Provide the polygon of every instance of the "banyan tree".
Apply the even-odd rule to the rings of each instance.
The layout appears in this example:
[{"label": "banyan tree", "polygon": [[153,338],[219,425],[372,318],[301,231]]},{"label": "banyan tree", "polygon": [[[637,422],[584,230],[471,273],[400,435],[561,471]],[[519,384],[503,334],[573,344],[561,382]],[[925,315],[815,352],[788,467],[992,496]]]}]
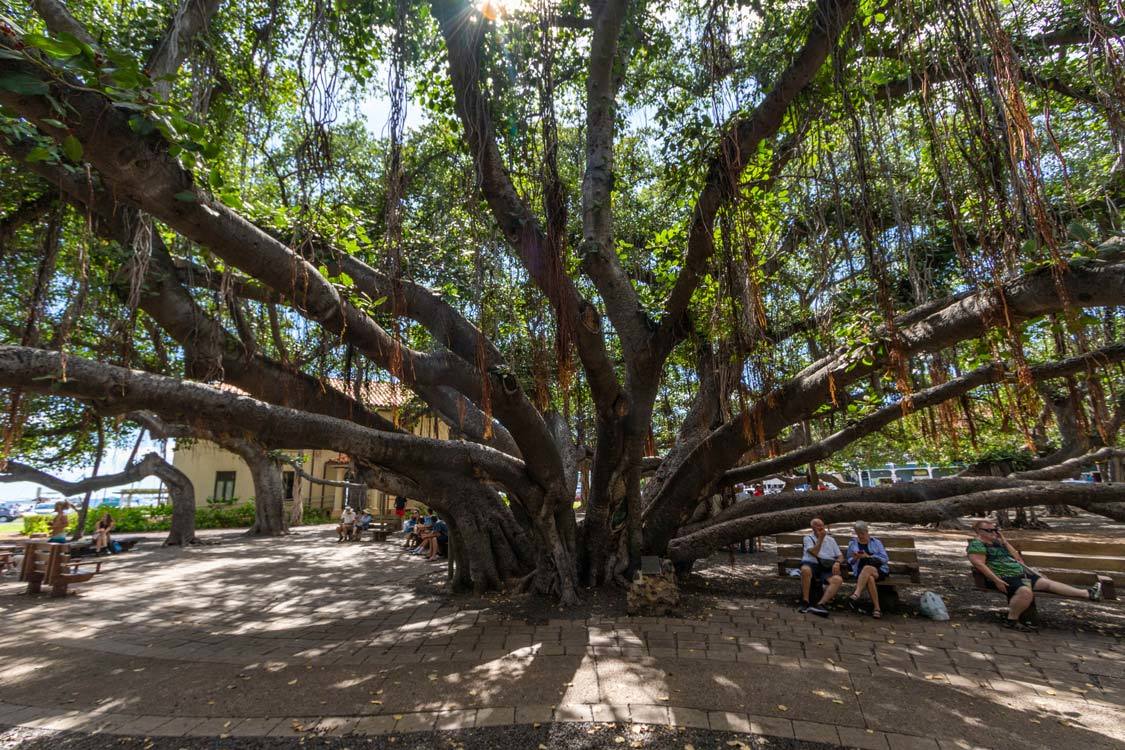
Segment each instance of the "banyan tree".
[{"label": "banyan tree", "polygon": [[[3,456],[50,467],[52,433],[76,442],[70,459],[87,455],[91,423],[125,430],[127,414],[254,444],[258,449],[327,448],[350,456],[364,484],[421,499],[448,519],[455,538],[455,587],[481,591],[509,585],[575,602],[585,587],[628,580],[644,555],[669,557],[681,568],[740,538],[800,528],[812,516],[925,523],[994,510],[1052,503],[1125,519],[1123,485],[1061,483],[1096,460],[1119,482],[1125,351],[1119,317],[1125,298],[1125,246],[1119,210],[1125,188],[1125,49],[1120,6],[1093,0],[483,0],[157,0],[13,0],[0,23],[1,384],[5,403]],[[808,479],[893,455],[1005,468],[928,482],[723,502],[738,484],[799,473]],[[414,399],[388,419],[356,397],[374,379],[402,382]],[[412,435],[409,421],[424,410],[450,425],[449,441]],[[256,531],[276,534],[285,518],[260,512]]]}]

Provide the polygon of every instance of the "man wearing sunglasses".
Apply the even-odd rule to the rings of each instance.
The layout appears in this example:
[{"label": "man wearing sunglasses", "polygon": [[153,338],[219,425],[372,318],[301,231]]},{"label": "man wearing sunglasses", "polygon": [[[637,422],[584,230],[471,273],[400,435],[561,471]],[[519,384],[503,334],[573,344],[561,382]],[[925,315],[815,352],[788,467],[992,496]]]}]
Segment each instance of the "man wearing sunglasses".
[{"label": "man wearing sunglasses", "polygon": [[969,542],[967,552],[970,562],[987,580],[990,585],[1006,595],[1009,603],[1009,611],[1005,626],[1019,630],[1032,629],[1020,623],[1019,618],[1031,605],[1034,600],[1034,592],[1045,592],[1068,597],[1098,601],[1101,597],[1100,583],[1087,589],[1079,589],[1048,579],[1025,565],[1018,551],[1007,542],[994,521],[986,519],[974,522],[972,527],[977,536]]}]

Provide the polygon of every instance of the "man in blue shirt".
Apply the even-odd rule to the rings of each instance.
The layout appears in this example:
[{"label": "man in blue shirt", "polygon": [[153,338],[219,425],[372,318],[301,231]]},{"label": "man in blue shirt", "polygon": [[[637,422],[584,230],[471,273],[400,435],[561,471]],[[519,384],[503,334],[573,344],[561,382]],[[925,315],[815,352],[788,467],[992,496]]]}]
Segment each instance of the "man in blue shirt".
[{"label": "man in blue shirt", "polygon": [[404,523],[403,528],[403,532],[405,539],[403,546],[405,548],[411,548],[417,546],[419,540],[416,533],[416,529],[420,516],[418,509],[413,509],[409,518]]},{"label": "man in blue shirt", "polygon": [[881,541],[871,536],[866,521],[857,521],[854,526],[856,536],[849,542],[846,557],[856,581],[855,590],[848,600],[848,605],[854,610],[859,611],[858,603],[865,592],[869,594],[874,606],[872,616],[877,619],[882,617],[878,594],[877,583],[885,579],[889,572],[889,557]]}]

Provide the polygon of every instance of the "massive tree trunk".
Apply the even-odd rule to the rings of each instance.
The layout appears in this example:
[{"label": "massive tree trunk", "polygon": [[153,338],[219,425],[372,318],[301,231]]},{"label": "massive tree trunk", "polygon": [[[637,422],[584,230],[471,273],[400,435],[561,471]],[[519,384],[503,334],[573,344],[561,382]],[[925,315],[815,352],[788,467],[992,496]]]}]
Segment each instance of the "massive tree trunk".
[{"label": "massive tree trunk", "polygon": [[196,500],[194,487],[188,476],[171,464],[164,461],[154,472],[163,482],[169,491],[172,507],[172,521],[168,536],[164,542],[164,546],[185,546],[197,543],[198,539],[195,532]]},{"label": "massive tree trunk", "polygon": [[288,533],[283,507],[284,497],[284,487],[278,462],[269,455],[265,447],[256,441],[219,435],[218,440],[219,445],[237,454],[249,466],[254,488],[255,521],[245,534],[249,536],[279,536]]}]

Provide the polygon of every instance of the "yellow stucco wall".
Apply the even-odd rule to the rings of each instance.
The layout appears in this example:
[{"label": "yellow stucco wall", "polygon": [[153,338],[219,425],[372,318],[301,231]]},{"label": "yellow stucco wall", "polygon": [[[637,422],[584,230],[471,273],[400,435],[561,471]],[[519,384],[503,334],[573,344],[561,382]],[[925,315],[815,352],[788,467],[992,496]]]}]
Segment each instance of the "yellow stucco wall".
[{"label": "yellow stucco wall", "polygon": [[[217,473],[234,471],[235,475],[234,495],[241,502],[247,501],[255,495],[249,467],[236,455],[208,441],[194,440],[175,445],[172,463],[187,475],[194,485],[197,507],[204,507],[208,498],[214,495]],[[325,450],[294,450],[283,451],[294,459],[302,455],[304,471],[318,478],[343,480],[347,457]],[[306,507],[326,509],[338,514],[343,505],[345,489],[304,482],[300,482],[299,493]],[[413,433],[447,440],[449,434],[448,426],[434,418],[425,416],[414,426]],[[367,507],[378,512],[393,512],[393,498],[373,489],[367,492]],[[389,419],[390,413],[383,413]]]}]

